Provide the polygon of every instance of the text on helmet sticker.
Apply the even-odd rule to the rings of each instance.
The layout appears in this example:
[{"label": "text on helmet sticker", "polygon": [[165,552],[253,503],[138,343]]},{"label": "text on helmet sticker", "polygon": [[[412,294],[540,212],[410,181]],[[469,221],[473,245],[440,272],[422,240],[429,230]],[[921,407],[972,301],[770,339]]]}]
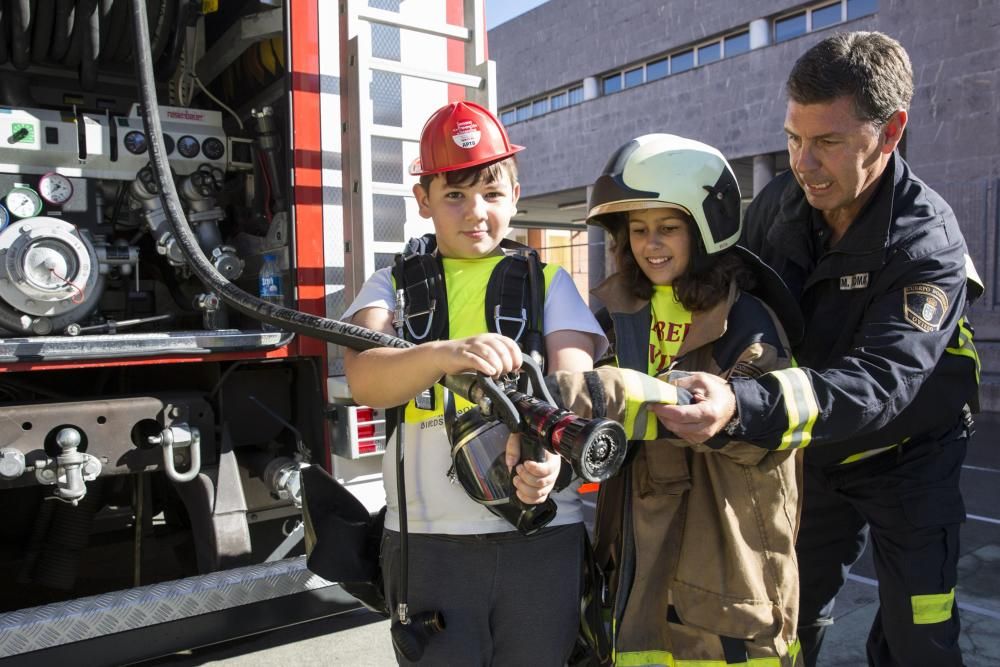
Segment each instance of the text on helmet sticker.
[{"label": "text on helmet sticker", "polygon": [[926,332],[939,330],[949,304],[948,298],[944,291],[933,285],[925,283],[919,283],[904,288],[904,314],[907,321],[915,327]]},{"label": "text on helmet sticker", "polygon": [[454,128],[452,132],[452,139],[457,146],[464,149],[471,149],[479,144],[481,136],[481,131],[478,125],[472,120],[461,120]]}]

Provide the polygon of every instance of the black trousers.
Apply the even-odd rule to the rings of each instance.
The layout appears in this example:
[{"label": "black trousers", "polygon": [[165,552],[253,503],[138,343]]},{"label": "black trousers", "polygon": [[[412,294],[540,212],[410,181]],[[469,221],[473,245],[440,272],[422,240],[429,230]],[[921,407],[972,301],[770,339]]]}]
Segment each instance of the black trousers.
[{"label": "black trousers", "polygon": [[934,431],[886,452],[852,464],[822,468],[806,464],[802,521],[796,547],[800,572],[801,594],[798,630],[807,667],[815,667],[826,629],[833,623],[834,602],[850,570],[871,539],[879,590],[880,605],[866,644],[869,666],[944,667],[963,665],[958,643],[960,623],[957,607],[952,601],[949,615],[946,601],[956,585],[960,526],[966,517],[958,482],[970,432],[964,420],[950,427]]}]

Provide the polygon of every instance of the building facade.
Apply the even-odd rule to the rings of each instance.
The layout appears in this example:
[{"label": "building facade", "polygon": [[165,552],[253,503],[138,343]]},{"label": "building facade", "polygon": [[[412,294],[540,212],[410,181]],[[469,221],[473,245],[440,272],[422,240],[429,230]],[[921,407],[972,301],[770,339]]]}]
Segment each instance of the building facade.
[{"label": "building facade", "polygon": [[[799,4],[785,0],[551,0],[489,32],[490,56],[496,61],[499,109],[513,141],[529,148],[519,155],[522,197],[514,223],[523,227],[578,229],[585,215],[586,188],[600,174],[611,151],[636,135],[665,131],[716,145],[732,161],[746,201],[788,163],[783,125],[786,101],[784,83],[793,62],[812,45],[839,30],[880,30],[899,40],[908,50],[914,67],[915,91],[902,151],[917,175],[942,194],[956,211],[987,292],[972,315],[983,365],[986,406],[1000,408],[1000,358],[1000,281],[997,264],[1000,238],[1000,3],[995,0],[957,0],[944,4],[922,0],[838,0]],[[603,271],[600,234],[590,234],[590,281]]]}]

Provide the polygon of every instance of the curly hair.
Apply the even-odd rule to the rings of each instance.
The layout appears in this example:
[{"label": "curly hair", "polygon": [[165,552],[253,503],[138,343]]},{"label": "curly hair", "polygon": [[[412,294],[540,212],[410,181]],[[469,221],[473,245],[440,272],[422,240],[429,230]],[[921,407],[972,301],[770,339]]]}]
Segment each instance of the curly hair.
[{"label": "curly hair", "polygon": [[[737,254],[728,250],[712,256],[707,255],[691,216],[683,215],[692,240],[691,253],[687,270],[673,282],[675,298],[688,312],[703,311],[713,307],[728,297],[730,284],[734,281],[740,289],[749,290],[755,285],[754,275]],[[652,299],[653,284],[640,268],[633,254],[629,239],[629,231],[626,214],[619,213],[608,227],[615,229],[612,235],[614,255],[617,269],[628,281],[631,293],[636,297],[645,300]]]}]

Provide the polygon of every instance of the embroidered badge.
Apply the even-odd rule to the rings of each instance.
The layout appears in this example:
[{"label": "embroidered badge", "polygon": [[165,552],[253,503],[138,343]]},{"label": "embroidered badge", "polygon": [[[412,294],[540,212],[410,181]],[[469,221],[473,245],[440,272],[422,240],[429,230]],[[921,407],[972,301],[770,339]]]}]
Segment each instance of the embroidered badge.
[{"label": "embroidered badge", "polygon": [[868,288],[869,280],[869,273],[859,273],[857,274],[841,276],[840,279],[840,290],[851,290]]},{"label": "embroidered badge", "polygon": [[907,321],[917,328],[926,332],[935,331],[939,329],[949,305],[948,297],[942,289],[930,284],[920,283],[904,288],[904,314]]}]

